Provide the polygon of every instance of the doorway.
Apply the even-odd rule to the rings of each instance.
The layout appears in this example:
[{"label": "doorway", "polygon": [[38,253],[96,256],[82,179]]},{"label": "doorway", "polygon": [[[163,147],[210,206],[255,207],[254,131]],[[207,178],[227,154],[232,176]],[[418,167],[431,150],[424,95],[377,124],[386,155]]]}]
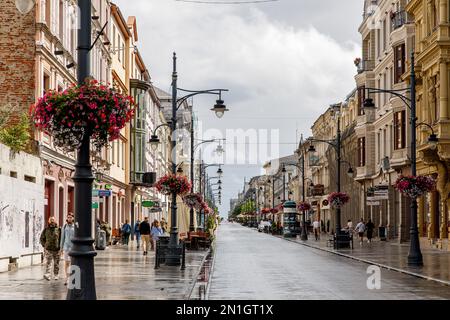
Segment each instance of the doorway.
[{"label": "doorway", "polygon": [[45,198],[44,203],[45,225],[47,225],[50,217],[54,211],[54,182],[49,180],[45,180]]},{"label": "doorway", "polygon": [[59,226],[63,226],[64,224],[64,189],[65,188],[61,187],[59,189],[58,201],[59,199],[59,210],[58,214],[59,220]]}]

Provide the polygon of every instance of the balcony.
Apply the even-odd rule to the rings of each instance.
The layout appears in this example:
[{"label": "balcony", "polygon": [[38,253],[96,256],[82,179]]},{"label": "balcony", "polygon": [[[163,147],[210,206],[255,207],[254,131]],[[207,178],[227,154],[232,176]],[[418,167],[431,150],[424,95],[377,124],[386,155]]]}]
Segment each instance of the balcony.
[{"label": "balcony", "polygon": [[135,186],[138,187],[152,187],[153,185],[156,181],[156,173],[154,172],[131,172],[130,177],[130,184]]},{"label": "balcony", "polygon": [[395,30],[410,22],[408,18],[407,13],[403,10],[395,12],[393,12],[391,14],[391,29],[394,30]]},{"label": "balcony", "polygon": [[361,60],[357,66],[358,75],[359,74],[360,74],[367,71],[372,71],[375,67],[375,61],[373,60]]}]

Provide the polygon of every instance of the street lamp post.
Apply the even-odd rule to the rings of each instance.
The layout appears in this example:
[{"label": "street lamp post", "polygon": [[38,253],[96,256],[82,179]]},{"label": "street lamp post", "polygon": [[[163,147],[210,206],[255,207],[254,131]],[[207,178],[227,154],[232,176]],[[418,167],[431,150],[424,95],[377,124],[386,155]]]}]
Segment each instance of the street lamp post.
[{"label": "street lamp post", "polygon": [[[401,99],[410,110],[411,112],[410,123],[411,127],[411,140],[410,144],[411,150],[411,174],[415,177],[417,173],[416,160],[417,145],[416,136],[416,129],[420,126],[426,126],[430,128],[432,132],[428,140],[430,148],[434,149],[437,147],[438,139],[431,125],[424,123],[417,124],[416,111],[416,79],[415,72],[414,51],[411,52],[410,89],[409,87],[410,97],[404,94],[399,93],[409,89],[391,90],[387,90],[375,88],[366,88],[369,94],[372,93],[389,93]],[[412,198],[410,210],[410,217],[411,221],[410,230],[410,247],[408,255],[408,264],[415,266],[423,266],[423,259],[421,251],[417,221],[417,198]],[[364,108],[375,108],[375,105],[372,99],[368,98],[364,101]]]},{"label": "street lamp post", "polygon": [[[171,123],[172,135],[171,143],[172,151],[172,173],[176,175],[176,146],[177,142],[175,131],[176,133],[176,128],[177,118],[176,114],[180,105],[188,99],[199,94],[211,94],[219,96],[219,100],[216,101],[216,105],[211,110],[215,112],[218,118],[222,118],[225,112],[228,111],[221,97],[222,91],[229,91],[226,89],[217,89],[198,91],[185,90],[178,88],[177,83],[178,78],[177,71],[177,60],[176,53],[173,53],[172,91],[172,119]],[[166,258],[166,264],[170,266],[178,266],[181,262],[181,248],[178,244],[177,210],[177,194],[172,192],[171,217],[171,225],[170,238]],[[178,100],[177,97],[178,90],[190,93]]]},{"label": "street lamp post", "polygon": [[[90,133],[88,132],[84,135],[81,147],[78,149],[77,158],[73,179],[75,186],[75,229],[74,238],[72,239],[73,247],[69,254],[71,257],[72,266],[78,267],[80,272],[80,287],[69,286],[67,295],[67,299],[72,300],[96,300],[96,295],[94,265],[94,259],[96,253],[93,247],[94,240],[92,237],[92,187],[94,178],[90,161]],[[90,75],[91,26],[91,0],[79,0],[78,2],[80,17],[80,28],[78,32],[78,84],[82,86]]]},{"label": "street lamp post", "polygon": [[[342,138],[341,130],[340,125],[340,105],[333,105],[332,108],[334,109],[335,115],[337,119],[337,134],[335,139],[331,140],[323,140],[319,139],[309,138],[308,141],[315,142],[322,142],[328,144],[335,149],[337,157],[336,161],[337,169],[337,180],[336,184],[337,192],[341,192],[341,164],[347,161],[343,161],[341,156]],[[335,248],[339,249],[340,238],[342,234],[341,227],[341,207],[336,208],[335,227],[336,239]],[[309,150],[311,152],[316,152],[314,147],[311,143]],[[353,170],[350,165],[350,167],[347,174],[353,174]]]},{"label": "street lamp post", "polygon": [[[190,131],[191,137],[191,163],[190,172],[192,185],[191,188],[191,193],[194,193],[194,157],[195,149],[201,145],[206,143],[210,143],[223,140],[225,139],[218,139],[204,140],[199,143],[195,145],[194,144],[194,118],[192,114],[191,119],[191,133]],[[190,233],[195,231],[194,220],[194,208],[190,208],[190,224],[189,229]],[[216,150],[219,151],[219,148]]]}]

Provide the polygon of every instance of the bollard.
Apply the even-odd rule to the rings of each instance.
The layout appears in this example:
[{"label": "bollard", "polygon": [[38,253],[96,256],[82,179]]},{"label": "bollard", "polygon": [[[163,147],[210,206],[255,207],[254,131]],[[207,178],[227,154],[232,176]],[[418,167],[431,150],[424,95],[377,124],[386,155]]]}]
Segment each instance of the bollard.
[{"label": "bollard", "polygon": [[186,248],[186,244],[183,240],[182,242],[182,259],[181,270],[185,270],[185,260]]},{"label": "bollard", "polygon": [[159,241],[156,241],[155,252],[155,265],[154,269],[159,269]]}]

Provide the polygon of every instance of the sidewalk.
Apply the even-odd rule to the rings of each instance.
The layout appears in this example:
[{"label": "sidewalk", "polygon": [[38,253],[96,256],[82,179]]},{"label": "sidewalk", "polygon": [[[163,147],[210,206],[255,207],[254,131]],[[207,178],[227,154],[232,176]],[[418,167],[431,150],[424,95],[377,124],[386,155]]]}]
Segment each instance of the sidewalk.
[{"label": "sidewalk", "polygon": [[[95,271],[97,299],[102,300],[181,300],[188,299],[194,287],[204,261],[209,251],[186,251],[186,269],[182,271],[179,267],[172,267],[161,265],[160,269],[154,270],[155,261],[154,252],[149,252],[149,256],[143,256],[142,251],[138,251],[130,244],[129,248],[121,246],[113,246],[104,251],[98,251],[95,260]],[[48,281],[43,279],[44,265],[28,267],[11,272],[0,273],[0,300],[66,300],[67,289],[64,285],[64,273],[61,261],[60,268],[60,280],[54,280]]]},{"label": "sidewalk", "polygon": [[408,266],[407,262],[407,258],[409,250],[409,243],[398,244],[392,241],[383,241],[375,240],[370,244],[365,241],[361,247],[358,239],[354,238],[354,249],[343,249],[335,250],[334,248],[327,246],[327,241],[330,236],[323,233],[319,241],[315,241],[313,234],[309,234],[307,242],[299,239],[278,237],[300,244],[356,260],[373,265],[411,275],[429,280],[435,281],[446,285],[450,285],[450,252],[444,251],[439,251],[435,249],[421,248],[424,266],[420,267]]}]

